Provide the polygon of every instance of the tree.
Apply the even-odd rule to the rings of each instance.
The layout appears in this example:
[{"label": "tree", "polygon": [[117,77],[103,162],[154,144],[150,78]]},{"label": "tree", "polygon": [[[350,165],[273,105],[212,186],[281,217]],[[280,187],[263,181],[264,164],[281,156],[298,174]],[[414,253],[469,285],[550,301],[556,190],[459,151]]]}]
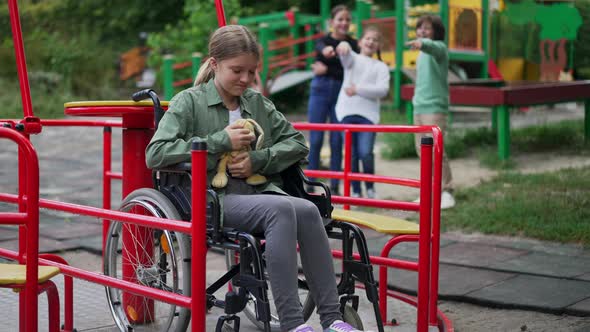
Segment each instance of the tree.
[{"label": "tree", "polygon": [[559,3],[550,5],[538,4],[533,0],[524,0],[518,3],[508,2],[505,14],[512,23],[520,25],[534,22],[540,26],[540,58],[541,80],[557,80],[561,71],[565,69],[567,65],[567,54],[565,48],[567,40],[576,40],[578,28],[582,25],[582,19],[578,9],[569,4]]}]

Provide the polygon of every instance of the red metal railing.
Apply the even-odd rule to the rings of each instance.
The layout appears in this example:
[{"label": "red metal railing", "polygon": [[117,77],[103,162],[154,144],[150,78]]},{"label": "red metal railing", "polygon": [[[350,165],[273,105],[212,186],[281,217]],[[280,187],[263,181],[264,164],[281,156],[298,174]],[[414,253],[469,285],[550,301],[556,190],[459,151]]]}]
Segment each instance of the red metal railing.
[{"label": "red metal railing", "polygon": [[[372,264],[380,265],[380,281],[387,280],[387,267],[392,267],[418,271],[418,294],[417,298],[418,316],[418,332],[428,331],[428,325],[435,326],[439,324],[439,312],[437,307],[440,246],[440,209],[442,170],[443,137],[439,128],[435,126],[362,125],[327,124],[309,123],[293,123],[294,128],[300,130],[342,131],[344,135],[344,168],[341,172],[329,171],[306,170],[305,174],[311,177],[332,178],[343,179],[344,196],[332,196],[332,202],[344,204],[346,210],[350,204],[391,209],[397,209],[419,212],[420,236],[405,235],[394,237],[385,245],[380,256],[370,256]],[[371,176],[364,174],[351,172],[352,132],[409,133],[427,133],[432,135],[434,141],[430,147],[421,146],[424,154],[420,161],[420,180],[375,175]],[[355,198],[350,197],[350,181],[371,181],[420,188],[420,203],[386,200]],[[399,261],[388,257],[391,250],[397,243],[416,240],[419,244],[419,263]],[[386,322],[387,282],[380,282],[380,305],[382,319]],[[342,253],[337,251],[333,251],[335,257],[341,257]]]},{"label": "red metal railing", "polygon": [[0,139],[9,139],[15,142],[18,146],[19,170],[19,190],[14,203],[18,203],[18,213],[0,213],[0,224],[19,225],[19,252],[14,254],[14,258],[20,264],[26,265],[26,280],[24,288],[24,293],[19,295],[19,314],[21,331],[38,331],[38,292],[39,284],[38,279],[39,217],[39,169],[37,155],[32,145],[25,137],[14,130],[0,127]]}]

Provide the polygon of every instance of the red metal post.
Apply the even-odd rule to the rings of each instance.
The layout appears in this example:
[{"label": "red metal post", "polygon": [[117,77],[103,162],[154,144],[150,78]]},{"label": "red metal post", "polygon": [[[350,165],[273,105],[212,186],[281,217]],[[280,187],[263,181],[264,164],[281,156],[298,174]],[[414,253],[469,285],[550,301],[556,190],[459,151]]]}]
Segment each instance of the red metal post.
[{"label": "red metal post", "polygon": [[421,142],[420,175],[420,179],[421,185],[420,189],[419,234],[419,255],[418,259],[419,267],[418,273],[417,316],[417,332],[428,332],[429,304],[429,297],[430,261],[431,256],[430,252],[431,236],[431,211],[432,189],[432,149],[433,141],[432,137],[423,137]]},{"label": "red metal post", "polygon": [[[387,291],[388,283],[387,285],[388,273],[388,265],[384,264],[379,267],[379,305],[381,317],[384,324],[389,325],[387,318]],[[400,235],[394,237],[387,242],[382,249],[380,257],[384,259],[390,259],[389,254],[392,248],[396,245],[402,242],[413,241],[418,241],[419,239],[417,235]],[[409,263],[416,264],[412,262],[408,262],[407,269],[418,270],[413,266]],[[371,262],[373,265],[374,261],[371,256]]]},{"label": "red metal post", "polygon": [[[112,128],[105,126],[103,132],[103,209],[111,209],[111,177],[110,177],[112,161],[112,153],[111,149],[112,143]],[[107,219],[103,219],[103,226],[102,251],[104,254],[105,250],[106,241],[108,230],[111,222]]]},{"label": "red metal post", "polygon": [[[349,176],[351,171],[352,147],[352,130],[344,130],[345,144],[344,166],[343,183],[343,193],[345,197],[350,197],[350,181]],[[344,207],[345,210],[349,210],[351,205],[345,204]]]},{"label": "red metal post", "polygon": [[[153,129],[131,127],[133,128],[123,128],[122,139],[123,155],[122,172],[125,176],[125,180],[122,184],[122,192],[124,198],[137,188],[148,188],[152,187],[151,172],[145,165],[145,150],[149,141],[153,135]],[[126,225],[123,230],[122,235],[123,249],[122,258],[123,262],[122,275],[124,280],[131,281],[135,280],[136,276],[134,266],[138,264],[148,264],[153,254],[153,239],[150,232],[150,228],[134,225]],[[131,306],[137,314],[136,322],[146,322],[154,316],[154,304],[153,300],[140,297],[125,292],[123,295],[123,308]],[[135,253],[142,253],[141,257],[136,257],[139,261],[130,262],[129,260],[132,256],[128,252]]]},{"label": "red metal post", "polygon": [[12,33],[14,45],[16,61],[20,87],[21,96],[23,107],[23,111],[24,117],[30,117],[34,116],[32,106],[26,63],[26,59],[24,49],[19,15],[17,1],[15,0],[9,0],[8,3],[11,22]]},{"label": "red metal post", "polygon": [[192,331],[205,332],[206,328],[205,321],[206,307],[205,302],[206,296],[205,292],[206,286],[206,257],[207,253],[206,242],[206,198],[207,178],[206,174],[207,156],[207,146],[205,142],[193,142],[191,155],[192,161],[192,242],[191,256],[192,258],[191,274],[192,278],[191,282],[192,298],[191,304],[192,320]]},{"label": "red metal post", "polygon": [[[64,275],[64,317],[63,332],[69,332],[74,330],[73,327],[73,280],[72,276]],[[53,254],[39,254],[39,260],[45,259],[67,265],[69,264],[63,257]],[[59,316],[58,319],[59,322]]]},{"label": "red metal post", "polygon": [[21,331],[33,332],[38,330],[38,320],[37,316],[38,300],[37,294],[38,288],[38,245],[39,223],[39,170],[37,154],[26,136],[19,133],[12,129],[0,128],[0,137],[9,138],[18,144],[19,175],[19,186],[18,205],[19,213],[26,213],[27,219],[25,225],[19,224],[19,249],[18,258],[19,264],[26,264],[26,280],[24,291],[19,294],[19,316],[20,322],[19,326]]},{"label": "red metal post", "polygon": [[226,25],[226,21],[224,12],[223,1],[221,0],[215,0],[216,12],[217,13],[218,25],[220,27],[222,27]]},{"label": "red metal post", "polygon": [[434,326],[438,325],[438,319],[437,314],[438,310],[437,305],[438,296],[440,240],[441,190],[442,176],[442,162],[444,147],[443,135],[439,127],[433,127],[434,151],[434,167],[433,188],[432,227],[432,237],[431,260],[429,311],[429,325]]}]

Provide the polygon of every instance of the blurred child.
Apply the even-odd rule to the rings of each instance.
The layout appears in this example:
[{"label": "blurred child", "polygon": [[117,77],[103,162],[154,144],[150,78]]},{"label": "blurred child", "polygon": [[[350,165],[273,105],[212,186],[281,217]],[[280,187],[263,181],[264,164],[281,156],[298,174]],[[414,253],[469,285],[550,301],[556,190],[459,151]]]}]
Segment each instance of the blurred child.
[{"label": "blurred child", "polygon": [[[415,50],[420,50],[417,62],[417,75],[413,100],[414,120],[414,125],[437,125],[443,133],[446,132],[449,101],[449,94],[447,77],[448,73],[448,51],[445,42],[445,28],[439,16],[426,15],[419,18],[417,22],[417,39],[406,44]],[[452,174],[446,154],[444,153],[442,167],[442,182],[441,209],[451,208],[456,204],[452,192]],[[420,156],[420,144],[421,138],[425,134],[415,134],[415,145],[418,156]]]},{"label": "blurred child", "polygon": [[[329,123],[337,123],[335,111],[335,106],[342,83],[343,77],[343,68],[334,50],[341,41],[347,41],[354,51],[358,52],[357,42],[348,33],[351,21],[351,14],[349,8],[343,5],[338,5],[332,9],[330,22],[331,32],[318,40],[315,47],[317,53],[316,61],[313,65],[314,78],[312,80],[308,108],[308,122],[313,123],[325,123],[328,119]],[[329,135],[330,139],[330,171],[340,171],[342,162],[342,136],[340,132],[331,131]],[[320,163],[320,152],[323,144],[324,132],[320,131],[311,131],[310,138],[309,169],[319,169]],[[339,191],[339,183],[338,179],[331,179],[331,193],[338,195]]]},{"label": "blurred child", "polygon": [[[344,80],[336,106],[336,114],[339,121],[345,124],[362,124],[366,125],[377,124],[380,118],[380,99],[386,95],[389,89],[390,71],[386,64],[382,62],[380,57],[381,35],[379,30],[374,27],[366,27],[359,42],[360,55],[352,50],[350,44],[344,41],[339,44],[336,50],[344,69]],[[359,162],[363,164],[363,173],[374,174],[374,156],[373,151],[376,133],[372,132],[352,132],[352,172],[359,173]],[[352,197],[362,197],[361,186],[359,181],[352,181]],[[376,198],[373,182],[369,181],[365,183],[367,198]],[[376,53],[379,60],[372,58]]]}]

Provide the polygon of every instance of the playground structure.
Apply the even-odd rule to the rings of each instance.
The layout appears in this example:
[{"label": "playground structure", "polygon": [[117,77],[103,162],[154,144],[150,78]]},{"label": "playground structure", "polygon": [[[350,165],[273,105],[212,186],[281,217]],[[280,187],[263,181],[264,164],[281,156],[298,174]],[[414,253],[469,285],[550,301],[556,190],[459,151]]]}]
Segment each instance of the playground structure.
[{"label": "playground structure", "polygon": [[[489,0],[449,0],[431,1],[417,0],[411,1],[393,0],[394,10],[381,10],[367,0],[356,0],[352,13],[353,19],[352,33],[359,37],[364,26],[373,25],[380,29],[385,40],[382,50],[383,61],[388,64],[392,72],[392,108],[398,109],[402,106],[401,85],[415,79],[415,62],[419,52],[406,49],[405,42],[415,38],[415,27],[418,17],[425,14],[440,15],[446,28],[450,62],[452,66],[468,64],[474,68],[478,68],[476,72],[471,71],[471,78],[480,79],[491,78],[509,81],[527,80],[536,81],[555,81],[570,78],[573,65],[573,45],[581,20],[580,15],[570,2],[557,1],[536,3],[532,0],[512,4],[508,2],[492,15]],[[260,68],[261,86],[265,94],[269,95],[311,79],[313,75],[310,66],[314,58],[314,41],[325,33],[331,5],[330,0],[321,0],[319,15],[301,13],[296,9],[237,19],[236,23],[247,25],[258,34],[263,52]],[[500,42],[514,37],[500,34],[501,20],[507,20],[518,26],[526,27],[533,32],[540,25],[539,59],[534,61],[525,53],[522,57],[500,53]],[[175,64],[173,56],[166,56],[163,67],[164,97],[167,101],[175,94],[175,88],[189,86],[193,81],[202,56],[196,52],[190,61]],[[188,78],[177,80],[175,71],[184,68],[192,68]],[[449,72],[449,79],[456,83],[467,78],[464,73]],[[524,40],[522,45],[528,45],[530,41]]]},{"label": "playground structure", "polygon": [[[383,61],[391,68],[393,80],[393,107],[398,109],[401,103],[400,88],[406,77],[412,78],[418,52],[406,49],[405,42],[415,37],[415,26],[418,16],[425,14],[433,14],[440,15],[449,33],[449,52],[451,61],[475,62],[481,65],[480,77],[485,78],[488,74],[488,0],[446,0],[414,6],[403,0],[394,0],[395,10],[383,11],[374,6],[367,0],[356,0],[352,13],[353,19],[352,32],[358,38],[361,34],[364,26],[373,25],[380,29],[385,40],[382,50]],[[320,15],[302,14],[296,9],[237,19],[236,23],[248,26],[258,34],[263,54],[259,70],[263,92],[268,95],[313,78],[310,67],[315,58],[314,41],[324,34],[330,15],[330,0],[322,0],[320,4]],[[193,82],[202,57],[201,53],[193,53],[191,61],[175,63],[172,55],[166,55],[162,68],[164,92],[164,99],[168,100],[174,95],[176,87],[185,87]],[[175,80],[175,71],[191,67],[190,77]]]},{"label": "playground structure", "polygon": [[[191,171],[192,176],[191,223],[111,210],[110,205],[110,181],[122,179],[123,195],[127,196],[137,188],[152,188],[151,172],[145,167],[143,151],[154,131],[154,110],[165,109],[166,104],[127,101],[67,103],[65,113],[74,116],[122,117],[122,122],[79,120],[40,120],[33,113],[17,4],[16,0],[8,0],[23,106],[23,120],[2,120],[0,136],[17,142],[19,146],[19,194],[0,194],[0,201],[18,204],[19,213],[0,213],[1,223],[15,223],[20,225],[22,237],[19,246],[19,253],[0,248],[0,256],[20,262],[29,271],[20,296],[21,307],[19,320],[23,331],[37,331],[37,279],[35,273],[38,264],[55,267],[67,278],[78,278],[103,285],[110,289],[120,289],[126,294],[133,294],[141,299],[150,297],[147,308],[125,308],[130,319],[140,319],[142,309],[149,311],[154,301],[189,309],[192,314],[192,331],[205,331],[205,257],[207,240],[206,189],[205,169],[206,151],[201,144],[193,145]],[[344,172],[308,171],[309,176],[342,178],[347,188],[351,180],[372,181],[420,188],[421,203],[351,198],[346,188],[344,197],[333,197],[332,202],[344,204],[345,209],[334,214],[335,221],[357,223],[392,235],[392,239],[387,245],[381,257],[370,257],[371,264],[382,265],[380,275],[386,272],[386,266],[408,269],[418,272],[419,291],[416,298],[386,290],[386,283],[382,283],[380,312],[385,319],[386,312],[385,299],[392,296],[416,306],[418,314],[417,331],[427,331],[431,325],[443,331],[452,331],[452,324],[437,310],[439,233],[440,229],[440,194],[442,151],[442,137],[438,128],[427,126],[368,126],[296,124],[296,128],[302,130],[335,130],[344,132],[346,157]],[[67,265],[61,258],[44,256],[38,259],[36,254],[38,239],[38,207],[104,219],[105,230],[109,227],[109,221],[128,223],[138,230],[153,228],[165,233],[191,234],[190,297],[164,288],[152,287],[132,281],[87,271]],[[38,164],[34,150],[27,138],[33,134],[42,134],[43,126],[104,126],[104,207],[99,208],[43,199],[39,199]],[[421,176],[419,180],[350,173],[350,154],[353,131],[368,131],[398,133],[431,133],[434,137],[424,140],[421,163]],[[398,209],[419,212],[420,224],[412,224],[391,218],[348,212],[349,204]],[[123,167],[121,174],[110,170],[111,127],[122,127]],[[405,241],[419,242],[420,251],[418,262],[411,262],[388,258],[389,251],[397,244]],[[74,308],[66,285],[65,318],[64,331],[73,331],[73,320],[69,314]],[[124,243],[122,252],[139,243],[123,234]],[[222,6],[219,0],[218,14],[220,24],[225,24]],[[160,240],[161,249],[165,251],[170,240]],[[53,310],[51,326],[58,326],[56,315]],[[342,257],[343,253],[335,250],[334,257]],[[52,275],[57,271],[50,268]],[[52,310],[57,309],[52,302]]]}]

